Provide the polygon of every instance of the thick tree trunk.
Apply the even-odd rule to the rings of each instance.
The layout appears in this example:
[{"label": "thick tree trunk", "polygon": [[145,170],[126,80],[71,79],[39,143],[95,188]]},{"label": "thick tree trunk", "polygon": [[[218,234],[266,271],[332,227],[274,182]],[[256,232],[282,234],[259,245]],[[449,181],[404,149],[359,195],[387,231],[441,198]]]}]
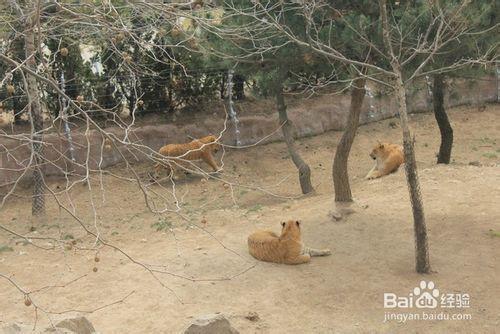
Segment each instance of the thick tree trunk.
[{"label": "thick tree trunk", "polygon": [[437,163],[449,164],[451,156],[452,147],[453,143],[453,130],[449,121],[448,117],[444,108],[444,76],[441,74],[436,74],[433,79],[433,103],[434,115],[440,130],[441,138],[441,143],[439,152],[437,160]]},{"label": "thick tree trunk", "polygon": [[338,145],[336,151],[333,164],[332,173],[335,192],[335,202],[352,202],[352,196],[348,174],[348,158],[356,133],[359,123],[359,117],[365,94],[365,88],[366,78],[359,78],[354,81],[351,93],[351,101],[349,113],[347,121],[346,128]]},{"label": "thick tree trunk", "polygon": [[282,130],[285,141],[287,145],[288,151],[291,157],[293,162],[297,168],[299,172],[299,180],[301,188],[303,194],[306,194],[315,191],[311,183],[311,172],[310,168],[301,157],[298,153],[295,146],[293,135],[293,131],[291,122],[288,118],[286,108],[286,106],[281,85],[276,91],[276,98],[280,124],[282,124]]},{"label": "thick tree trunk", "polygon": [[414,142],[409,128],[407,111],[405,90],[402,79],[402,75],[398,64],[393,64],[393,68],[396,75],[395,90],[397,100],[399,107],[399,111],[401,126],[403,133],[403,138],[406,176],[409,190],[414,222],[414,230],[416,246],[416,271],[420,273],[429,273],[430,269],[427,232],[423,204],[420,191],[414,148]]},{"label": "thick tree trunk", "polygon": [[[29,109],[32,122],[32,147],[35,163],[33,173],[33,180],[34,186],[32,208],[32,215],[36,217],[45,215],[44,180],[44,176],[42,168],[43,158],[43,121],[42,112],[40,104],[40,98],[36,78],[27,73],[27,92],[30,105]],[[35,47],[34,33],[30,26],[25,32],[25,43],[26,65],[35,72],[36,70]]]}]

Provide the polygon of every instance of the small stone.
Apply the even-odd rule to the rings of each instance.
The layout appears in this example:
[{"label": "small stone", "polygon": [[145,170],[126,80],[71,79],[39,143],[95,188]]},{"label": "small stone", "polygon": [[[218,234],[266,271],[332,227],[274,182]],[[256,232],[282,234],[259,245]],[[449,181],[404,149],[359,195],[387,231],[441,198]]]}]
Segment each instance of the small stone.
[{"label": "small stone", "polygon": [[195,319],[184,332],[184,334],[238,334],[239,332],[233,328],[227,319],[221,314],[209,314],[200,316]]},{"label": "small stone", "polygon": [[340,212],[336,211],[330,211],[328,215],[330,216],[328,217],[330,217],[336,221],[338,221],[342,219],[342,214]]},{"label": "small stone", "polygon": [[252,312],[252,311],[250,312],[244,317],[248,320],[254,322],[259,321],[260,319],[259,314],[258,316],[257,312]]},{"label": "small stone", "polygon": [[13,323],[13,324],[5,326],[0,328],[0,333],[5,334],[13,334],[32,333],[33,331],[33,327],[28,325]]},{"label": "small stone", "polygon": [[477,161],[472,161],[468,163],[470,164],[468,165],[479,167],[481,166],[481,162]]}]

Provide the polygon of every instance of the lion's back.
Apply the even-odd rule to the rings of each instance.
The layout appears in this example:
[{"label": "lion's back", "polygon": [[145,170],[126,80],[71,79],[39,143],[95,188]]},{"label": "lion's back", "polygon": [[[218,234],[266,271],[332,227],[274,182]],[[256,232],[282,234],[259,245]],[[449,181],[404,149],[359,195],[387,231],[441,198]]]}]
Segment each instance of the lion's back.
[{"label": "lion's back", "polygon": [[393,144],[391,144],[386,146],[385,151],[386,149],[386,153],[385,156],[387,157],[385,162],[384,160],[384,162],[387,168],[393,171],[397,170],[401,164],[405,163],[403,148],[401,145]]},{"label": "lion's back", "polygon": [[279,242],[279,237],[274,232],[270,231],[257,231],[248,236],[248,243],[249,253],[255,258],[262,261],[281,263],[284,259],[284,250],[282,249],[284,245]]},{"label": "lion's back", "polygon": [[164,156],[171,157],[180,157],[186,160],[194,160],[199,159],[200,154],[200,150],[201,144],[197,141],[191,141],[193,142],[178,144],[168,144],[164,146],[160,149],[160,153]]},{"label": "lion's back", "polygon": [[399,165],[403,163],[404,163],[404,153],[403,148],[401,145],[393,144],[390,148],[390,156],[392,156],[395,163]]}]

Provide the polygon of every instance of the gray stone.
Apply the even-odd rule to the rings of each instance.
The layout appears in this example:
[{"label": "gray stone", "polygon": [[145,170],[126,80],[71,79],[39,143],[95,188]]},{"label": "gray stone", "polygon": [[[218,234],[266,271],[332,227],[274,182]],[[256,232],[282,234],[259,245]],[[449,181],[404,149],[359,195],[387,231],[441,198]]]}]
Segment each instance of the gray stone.
[{"label": "gray stone", "polygon": [[481,167],[482,163],[481,165],[481,162],[477,161],[472,161],[468,163],[470,164],[468,165],[479,167]]},{"label": "gray stone", "polygon": [[247,320],[254,322],[256,322],[260,320],[260,318],[257,312],[250,311],[245,317]]},{"label": "gray stone", "polygon": [[95,330],[91,322],[85,317],[76,317],[78,318],[66,319],[61,321],[57,324],[54,326],[59,329],[66,329],[76,334],[91,334],[95,333]]},{"label": "gray stone", "polygon": [[11,324],[1,328],[0,331],[1,334],[18,334],[31,333],[32,331],[32,327],[27,325],[15,323],[14,323],[12,324]]},{"label": "gray stone", "polygon": [[328,215],[329,215],[329,217],[336,221],[337,221],[341,220],[343,216],[342,215],[339,211],[330,211]]},{"label": "gray stone", "polygon": [[74,334],[76,333],[67,329],[59,328],[55,328],[51,327],[44,330],[42,329],[37,329],[33,330],[33,325],[28,325],[17,323],[13,323],[13,324],[0,328],[0,334],[35,334],[39,333],[48,334],[48,333],[53,334]]},{"label": "gray stone", "polygon": [[239,332],[233,328],[227,319],[221,314],[210,314],[204,315],[197,317],[189,327],[185,330],[184,334],[238,334]]}]

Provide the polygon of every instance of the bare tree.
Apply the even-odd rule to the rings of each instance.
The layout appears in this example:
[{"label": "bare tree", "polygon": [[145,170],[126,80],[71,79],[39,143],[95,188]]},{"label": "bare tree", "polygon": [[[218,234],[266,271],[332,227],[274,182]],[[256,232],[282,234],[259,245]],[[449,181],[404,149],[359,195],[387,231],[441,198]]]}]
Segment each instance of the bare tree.
[{"label": "bare tree", "polygon": [[[32,74],[27,74],[24,78],[25,89],[27,93],[28,107],[32,128],[31,136],[32,140],[32,156],[33,180],[32,216],[36,219],[45,216],[45,189],[43,169],[43,119],[40,101],[40,94],[36,78]],[[25,64],[33,71],[36,71],[37,65],[36,56],[35,31],[40,19],[40,1],[36,1],[34,12],[25,15],[21,5],[15,0],[11,0],[12,7],[23,20],[24,30]]]},{"label": "bare tree", "polygon": [[383,38],[387,50],[390,57],[390,63],[395,76],[394,81],[395,93],[398,106],[403,137],[405,164],[405,168],[413,213],[415,238],[416,242],[416,271],[420,273],[428,273],[430,269],[427,232],[418,176],[414,148],[414,139],[411,134],[408,122],[408,115],[406,103],[406,92],[403,81],[403,75],[400,63],[394,52],[391,40],[391,31],[388,23],[386,3],[386,0],[379,0],[381,18],[382,22]]},{"label": "bare tree", "polygon": [[340,141],[337,146],[334,158],[332,174],[335,192],[335,202],[352,202],[352,196],[348,173],[348,161],[349,155],[356,133],[359,123],[359,118],[365,94],[366,93],[365,88],[366,80],[363,76],[354,80],[352,85],[350,106],[346,126]]}]

